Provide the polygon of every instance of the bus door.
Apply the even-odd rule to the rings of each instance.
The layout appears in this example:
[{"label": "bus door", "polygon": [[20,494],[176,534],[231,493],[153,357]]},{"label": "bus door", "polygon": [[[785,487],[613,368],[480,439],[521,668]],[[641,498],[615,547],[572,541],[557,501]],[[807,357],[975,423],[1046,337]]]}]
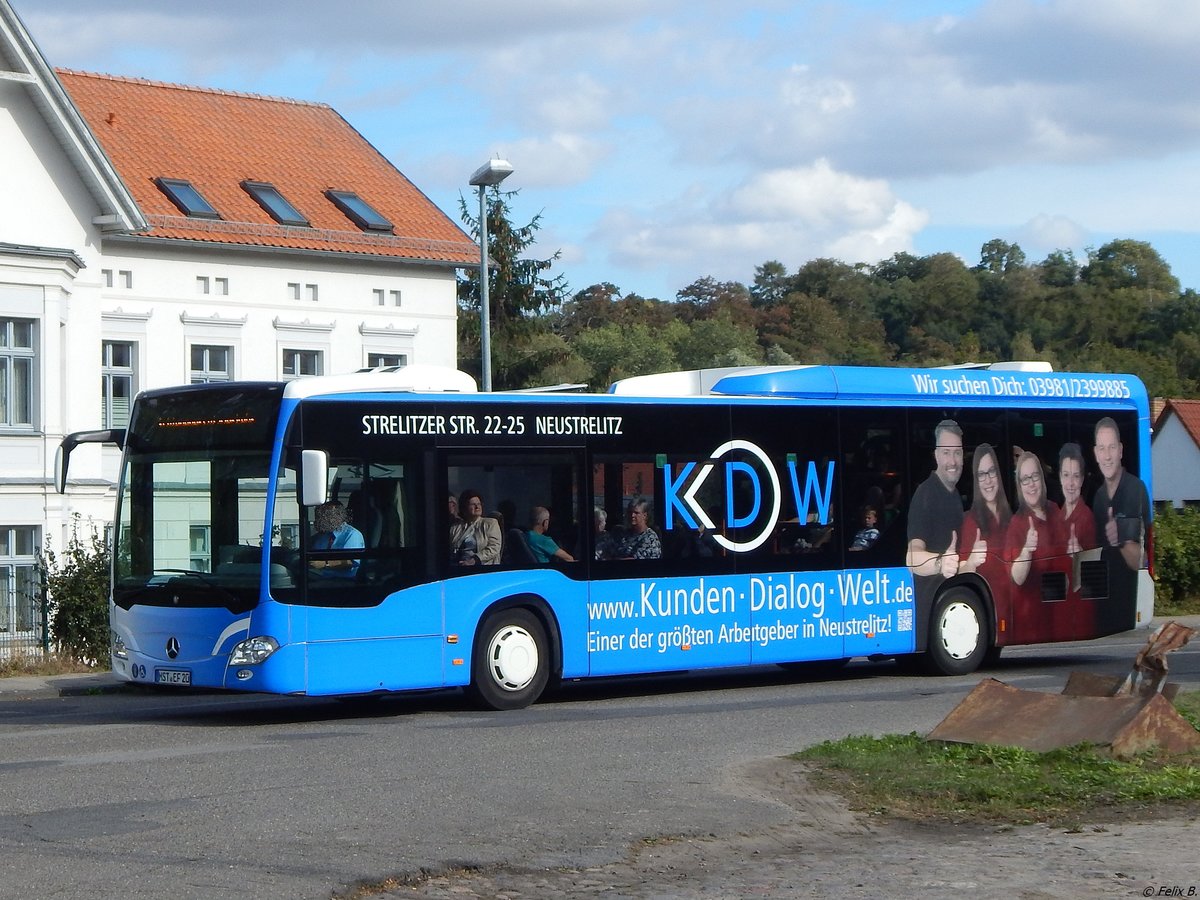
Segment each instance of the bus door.
[{"label": "bus door", "polygon": [[429,517],[418,456],[331,457],[327,505],[302,510],[298,531],[302,600],[293,610],[307,648],[308,692],[314,694],[435,687],[444,684],[443,590],[441,583],[430,576],[422,523]]}]

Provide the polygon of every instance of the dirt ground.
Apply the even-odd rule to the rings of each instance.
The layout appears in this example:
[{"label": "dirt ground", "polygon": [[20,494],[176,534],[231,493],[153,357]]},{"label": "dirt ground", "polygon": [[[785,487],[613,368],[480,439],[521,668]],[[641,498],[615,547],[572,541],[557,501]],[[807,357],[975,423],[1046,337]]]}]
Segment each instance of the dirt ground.
[{"label": "dirt ground", "polygon": [[534,869],[498,867],[429,873],[334,896],[366,898],[509,898],[513,900],[591,897],[620,898],[809,898],[816,897],[867,898],[900,897],[1024,900],[1103,897],[1200,897],[1200,819],[1194,811],[1161,821],[1095,823],[1078,829],[1040,826],[1005,827],[915,824],[851,812],[841,798],[811,789],[799,764],[782,759],[759,761],[729,774],[729,790],[785,804],[796,812],[793,822],[759,832],[649,839],[633,847],[624,860],[592,868]]}]

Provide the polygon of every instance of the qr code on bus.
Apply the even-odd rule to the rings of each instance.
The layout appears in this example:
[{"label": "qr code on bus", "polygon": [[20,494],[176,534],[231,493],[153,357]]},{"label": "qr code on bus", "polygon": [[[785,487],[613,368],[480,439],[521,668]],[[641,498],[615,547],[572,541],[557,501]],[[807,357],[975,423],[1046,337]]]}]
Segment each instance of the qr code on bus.
[{"label": "qr code on bus", "polygon": [[913,610],[909,609],[902,609],[897,611],[897,630],[901,632],[913,631]]}]

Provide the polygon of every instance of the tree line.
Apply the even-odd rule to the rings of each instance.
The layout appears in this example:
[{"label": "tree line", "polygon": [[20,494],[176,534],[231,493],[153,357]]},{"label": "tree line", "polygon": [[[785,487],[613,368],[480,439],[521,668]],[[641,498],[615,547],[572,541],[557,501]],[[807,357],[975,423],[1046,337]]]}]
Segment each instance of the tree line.
[{"label": "tree line", "polygon": [[[1058,370],[1126,372],[1140,376],[1152,396],[1200,397],[1200,298],[1193,289],[1182,290],[1169,266],[1149,243],[1128,239],[1113,240],[1077,259],[1071,251],[1054,251],[1040,261],[1029,261],[1018,244],[994,238],[983,245],[974,266],[947,252],[921,256],[901,252],[874,265],[823,258],[808,261],[793,272],[774,259],[757,266],[749,283],[699,277],[670,300],[625,293],[607,281],[570,293],[563,276],[551,274],[558,257],[523,259],[541,225],[540,214],[522,228],[511,224],[509,193],[493,188],[488,205],[493,381],[498,390],[558,383],[584,383],[602,390],[614,379],[669,370],[756,364],[835,364],[929,366],[1015,359],[1048,361]],[[462,272],[458,286],[460,367],[480,374],[478,269]],[[478,223],[462,202],[461,216],[478,238]]]}]

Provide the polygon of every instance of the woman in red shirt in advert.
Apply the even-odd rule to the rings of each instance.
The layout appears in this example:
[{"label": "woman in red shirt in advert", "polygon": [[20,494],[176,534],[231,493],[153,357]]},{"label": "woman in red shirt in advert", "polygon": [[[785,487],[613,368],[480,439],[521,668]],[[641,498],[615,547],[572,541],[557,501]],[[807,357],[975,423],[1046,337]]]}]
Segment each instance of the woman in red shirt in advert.
[{"label": "woman in red shirt in advert", "polygon": [[1036,454],[1030,451],[1023,451],[1018,458],[1016,469],[1019,504],[1007,531],[1005,555],[1011,561],[1013,642],[1020,643],[1047,641],[1054,639],[1051,633],[1054,617],[1051,612],[1054,602],[1042,602],[1042,577],[1049,572],[1064,572],[1064,547],[1061,513],[1056,504],[1048,499],[1042,464]]},{"label": "woman in red shirt in advert", "polygon": [[1003,488],[998,455],[991,445],[984,443],[975,448],[972,459],[973,502],[964,515],[960,545],[961,561],[958,572],[974,572],[986,579],[992,593],[997,619],[1010,620],[1010,572],[1004,554],[1007,530],[1012,514],[1008,499]]},{"label": "woman in red shirt in advert", "polygon": [[1082,499],[1081,493],[1084,480],[1085,462],[1080,444],[1072,442],[1064,445],[1059,454],[1059,476],[1063,497],[1063,504],[1061,509],[1062,529],[1066,552],[1071,558],[1068,589],[1068,603],[1058,605],[1064,608],[1064,620],[1060,624],[1056,615],[1055,638],[1078,639],[1093,637],[1097,632],[1092,601],[1083,600],[1080,589],[1078,554],[1098,547],[1093,512]]}]

